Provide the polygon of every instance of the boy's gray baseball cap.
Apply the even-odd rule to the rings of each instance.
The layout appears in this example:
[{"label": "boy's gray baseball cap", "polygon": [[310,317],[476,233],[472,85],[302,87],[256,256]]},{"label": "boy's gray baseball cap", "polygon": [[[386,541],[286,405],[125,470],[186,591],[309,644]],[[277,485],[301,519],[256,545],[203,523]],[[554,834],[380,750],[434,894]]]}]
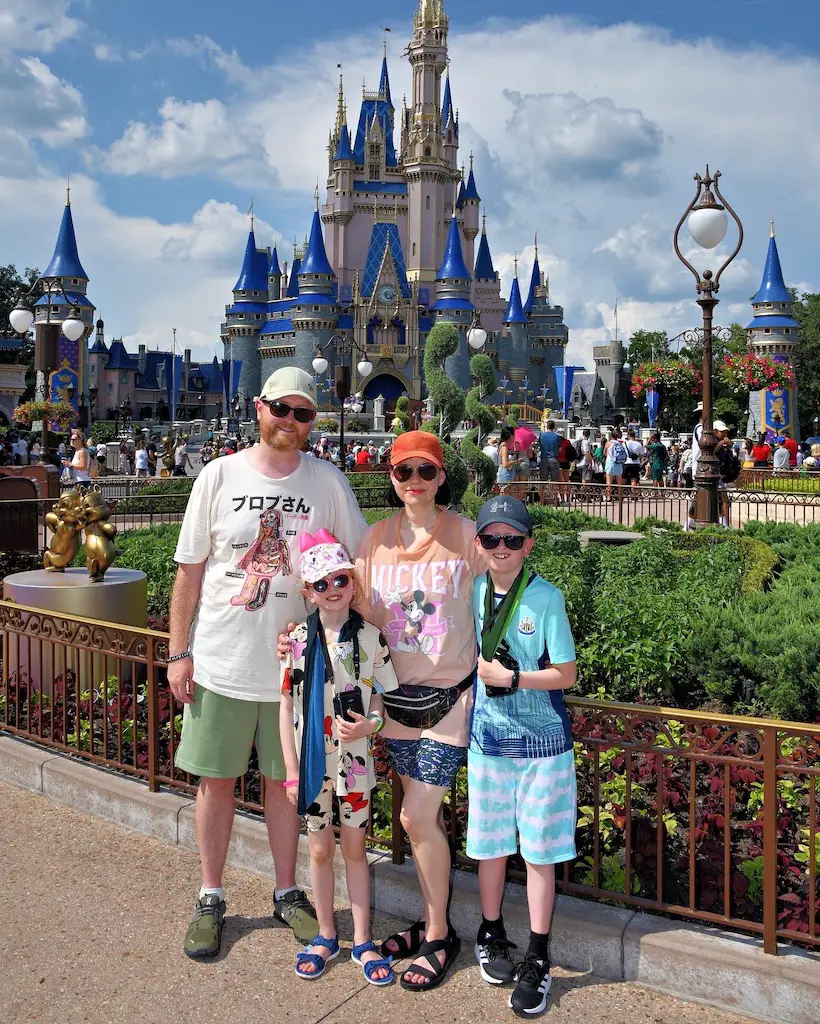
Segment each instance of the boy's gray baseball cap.
[{"label": "boy's gray baseball cap", "polygon": [[504,495],[500,495],[485,502],[480,509],[476,518],[476,531],[479,535],[487,526],[494,524],[501,524],[509,526],[526,534],[532,533],[533,527],[532,519],[526,506],[523,502],[516,498]]}]

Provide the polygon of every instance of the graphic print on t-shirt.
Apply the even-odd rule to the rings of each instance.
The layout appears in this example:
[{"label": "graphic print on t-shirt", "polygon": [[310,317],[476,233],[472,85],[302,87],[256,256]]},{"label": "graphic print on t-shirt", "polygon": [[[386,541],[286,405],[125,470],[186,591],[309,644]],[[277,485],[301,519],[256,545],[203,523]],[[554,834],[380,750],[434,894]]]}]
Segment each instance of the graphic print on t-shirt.
[{"label": "graphic print on t-shirt", "polygon": [[282,514],[278,509],[270,508],[260,516],[260,527],[257,537],[238,564],[238,568],[245,570],[246,576],[241,592],[230,599],[231,606],[245,606],[247,611],[256,611],[265,606],[269,594],[271,578],[278,575],[287,576],[291,575],[290,555],[286,540],[281,536],[282,528]]},{"label": "graphic print on t-shirt", "polygon": [[[460,581],[465,566],[463,560],[454,559],[415,565],[372,566],[372,592],[383,601],[388,617],[385,622],[384,632],[389,648],[401,652],[441,656],[443,639],[453,625],[451,617],[440,614],[446,602],[443,598],[451,591],[454,598],[458,598]],[[436,595],[441,595],[443,599],[436,599]],[[405,583],[404,575],[410,577]]]}]

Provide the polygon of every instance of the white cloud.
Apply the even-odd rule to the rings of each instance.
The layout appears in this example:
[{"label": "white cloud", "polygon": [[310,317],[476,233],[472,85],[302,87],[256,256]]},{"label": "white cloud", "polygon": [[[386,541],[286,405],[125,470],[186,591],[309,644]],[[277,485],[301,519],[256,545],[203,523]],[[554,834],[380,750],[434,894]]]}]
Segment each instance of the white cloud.
[{"label": "white cloud", "polygon": [[28,52],[37,51],[50,52],[60,44],[78,37],[83,23],[68,14],[69,0],[4,0],[0,12],[0,44],[3,48],[24,50]]},{"label": "white cloud", "polygon": [[121,48],[107,43],[98,43],[93,48],[94,57],[98,60],[104,62],[121,62],[124,58]]}]

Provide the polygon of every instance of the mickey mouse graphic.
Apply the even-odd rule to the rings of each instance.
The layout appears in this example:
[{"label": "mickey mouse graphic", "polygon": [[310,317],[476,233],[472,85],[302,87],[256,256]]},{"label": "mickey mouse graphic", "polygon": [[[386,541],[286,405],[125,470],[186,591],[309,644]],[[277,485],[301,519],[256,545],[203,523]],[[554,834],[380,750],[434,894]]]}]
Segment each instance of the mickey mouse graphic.
[{"label": "mickey mouse graphic", "polygon": [[412,653],[421,652],[427,654],[431,652],[433,645],[433,637],[422,635],[423,625],[426,617],[435,613],[436,607],[432,602],[425,602],[425,595],[423,591],[417,590],[413,594],[411,600],[406,601],[399,597],[397,602],[406,618],[403,637],[396,644],[396,649],[405,652]]}]

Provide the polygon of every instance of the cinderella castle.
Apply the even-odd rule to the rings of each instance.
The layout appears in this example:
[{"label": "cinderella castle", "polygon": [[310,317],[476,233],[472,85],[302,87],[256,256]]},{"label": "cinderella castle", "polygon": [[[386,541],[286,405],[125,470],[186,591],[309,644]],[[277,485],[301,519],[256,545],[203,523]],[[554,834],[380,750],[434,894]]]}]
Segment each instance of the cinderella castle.
[{"label": "cinderella castle", "polygon": [[[425,339],[435,323],[452,323],[459,331],[459,351],[448,361],[447,372],[463,387],[470,387],[468,329],[478,320],[488,334],[487,350],[517,401],[546,387],[546,404],[558,404],[554,368],[563,364],[568,335],[561,306],[551,304],[548,284],[536,258],[528,286],[514,279],[509,299],[503,299],[487,236],[472,156],[468,174],[459,157],[459,123],[448,72],[448,20],[442,0],[420,0],[413,21],[413,35],[406,52],[412,71],[412,95],[397,114],[392,98],[386,47],[377,91],[364,90],[357,125],[349,126],[343,84],[340,76],[336,119],[329,136],[326,197],[322,206],[317,185],[313,218],[303,246],[295,245],[292,266],[282,263],[276,249],[258,248],[252,222],[242,266],[221,332],[227,358],[241,364],[238,390],[245,395],[258,395],[261,382],[279,366],[298,365],[309,371],[318,347],[336,348],[330,362],[351,364],[354,391],[392,401],[404,393],[415,400],[424,397],[423,358]],[[358,379],[357,364],[365,354],[373,369],[366,379]]]}]

